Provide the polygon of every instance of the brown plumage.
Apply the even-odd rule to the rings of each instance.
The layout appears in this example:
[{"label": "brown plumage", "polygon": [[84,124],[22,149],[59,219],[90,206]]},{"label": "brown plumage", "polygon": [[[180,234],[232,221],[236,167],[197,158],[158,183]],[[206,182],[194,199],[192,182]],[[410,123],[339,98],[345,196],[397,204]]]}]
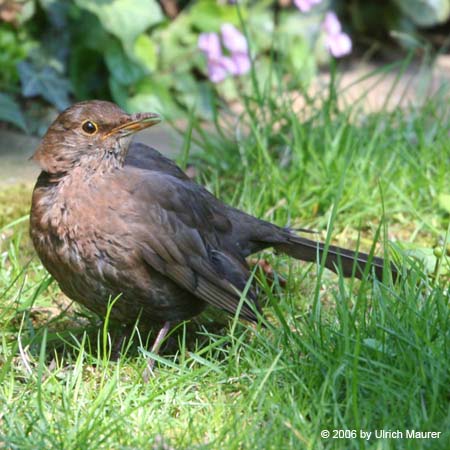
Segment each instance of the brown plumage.
[{"label": "brown plumage", "polygon": [[[321,259],[323,244],[298,236],[291,230],[260,220],[221,202],[201,186],[190,180],[178,166],[155,150],[142,144],[131,144],[131,134],[160,121],[157,115],[148,113],[129,115],[112,103],[101,101],[89,101],[76,104],[62,113],[50,127],[33,157],[43,168],[33,192],[31,215],[31,236],[39,257],[67,296],[103,316],[109,299],[121,295],[112,310],[112,319],[124,324],[133,324],[139,316],[142,323],[157,324],[187,319],[200,313],[207,303],[230,313],[235,312],[250,273],[245,257],[268,247],[272,247],[295,258],[313,262]],[[345,276],[361,276],[369,259],[368,255],[330,246],[325,263],[329,269],[336,271],[340,268]],[[369,272],[380,278],[383,272],[383,259],[373,257]],[[242,318],[253,321],[257,318],[251,304],[244,304],[240,312]],[[251,289],[248,294],[249,302],[257,305],[256,292]]]}]

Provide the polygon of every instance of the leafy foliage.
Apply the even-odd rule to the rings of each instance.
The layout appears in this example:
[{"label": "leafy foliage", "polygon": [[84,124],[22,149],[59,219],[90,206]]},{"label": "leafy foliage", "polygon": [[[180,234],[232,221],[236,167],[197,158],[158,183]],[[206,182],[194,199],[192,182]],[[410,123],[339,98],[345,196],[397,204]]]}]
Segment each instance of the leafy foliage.
[{"label": "leafy foliage", "polygon": [[133,50],[136,39],[139,35],[145,32],[149,27],[153,26],[162,21],[164,17],[158,3],[154,0],[117,0],[113,2],[86,0],[76,0],[75,2],[80,8],[91,12],[98,18],[102,26],[105,30],[121,40],[124,48],[130,55],[133,55]]},{"label": "leafy foliage", "polygon": [[22,94],[27,97],[41,96],[60,110],[67,108],[70,104],[69,97],[70,85],[68,81],[60,76],[54,68],[47,66],[40,68],[27,61],[23,61],[18,64],[18,70],[22,85]]},{"label": "leafy foliage", "polygon": [[12,89],[19,79],[16,67],[17,63],[25,58],[34,44],[29,38],[26,30],[15,30],[11,25],[3,24],[0,28],[0,90]]},{"label": "leafy foliage", "polygon": [[23,130],[26,130],[26,125],[25,120],[19,106],[10,95],[0,93],[0,121],[4,121],[15,125]]},{"label": "leafy foliage", "polygon": [[395,2],[399,7],[402,12],[416,24],[420,26],[431,26],[436,24],[445,22],[450,17],[450,0],[395,0]]},{"label": "leafy foliage", "polygon": [[[423,0],[419,1],[387,0],[383,2],[324,0],[309,13],[303,14],[289,2],[265,1],[230,2],[211,0],[198,0],[171,2],[177,10],[170,13],[162,8],[167,3],[154,0],[76,0],[69,2],[50,0],[25,0],[21,2],[7,1],[10,8],[8,22],[0,25],[0,90],[16,97],[43,99],[60,110],[73,101],[91,98],[111,99],[128,110],[154,109],[174,119],[193,109],[201,118],[212,118],[214,114],[211,93],[215,89],[221,98],[230,101],[236,100],[241,93],[249,90],[255,78],[263,85],[274,68],[270,65],[271,56],[275,54],[277,63],[286,66],[291,77],[307,85],[315,75],[318,65],[325,63],[329,57],[324,45],[321,23],[327,10],[336,10],[356,41],[365,45],[372,40],[387,39],[392,30],[414,35],[420,26],[429,26],[446,21],[450,13],[450,0]],[[206,61],[197,48],[199,32],[218,32],[223,23],[230,23],[244,31],[249,39],[254,70],[251,76],[240,77],[235,83],[229,80],[214,86],[206,81]],[[406,45],[417,44],[418,40],[411,39]]]}]

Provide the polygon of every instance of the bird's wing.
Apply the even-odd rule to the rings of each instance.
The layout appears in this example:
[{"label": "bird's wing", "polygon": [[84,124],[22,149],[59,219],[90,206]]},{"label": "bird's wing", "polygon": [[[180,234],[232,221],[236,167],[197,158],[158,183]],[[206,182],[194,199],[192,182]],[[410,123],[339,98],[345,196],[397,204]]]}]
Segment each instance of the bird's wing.
[{"label": "bird's wing", "polygon": [[[162,172],[128,168],[129,175],[128,180],[133,180],[132,197],[139,214],[134,220],[136,228],[135,232],[146,263],[190,292],[206,302],[234,314],[238,308],[241,297],[240,291],[244,289],[250,272],[244,259],[231,249],[223,248],[223,235],[231,232],[231,223],[227,217],[213,201],[204,199],[204,188]],[[256,320],[254,309],[246,300],[240,309],[240,316],[248,320]],[[247,296],[257,307],[254,293],[251,289]]]},{"label": "bird's wing", "polygon": [[[254,217],[221,202],[205,189],[190,179],[175,162],[167,158],[155,149],[141,143],[131,143],[125,163],[128,169],[138,168],[144,171],[159,172],[165,175],[169,175],[183,181],[183,185],[185,189],[189,186],[196,191],[196,197],[201,200],[195,201],[197,205],[205,204],[209,205],[209,216],[215,219],[214,227],[226,233],[221,244],[225,246],[239,248],[239,257],[245,257],[271,245],[285,242],[285,238],[279,236],[278,227],[268,222],[262,221]],[[203,222],[203,227],[207,226]]]},{"label": "bird's wing", "polygon": [[175,162],[161,154],[160,152],[153,148],[141,143],[137,143],[133,142],[130,146],[125,162],[126,165],[146,170],[162,172],[183,180],[189,180],[189,178]]}]

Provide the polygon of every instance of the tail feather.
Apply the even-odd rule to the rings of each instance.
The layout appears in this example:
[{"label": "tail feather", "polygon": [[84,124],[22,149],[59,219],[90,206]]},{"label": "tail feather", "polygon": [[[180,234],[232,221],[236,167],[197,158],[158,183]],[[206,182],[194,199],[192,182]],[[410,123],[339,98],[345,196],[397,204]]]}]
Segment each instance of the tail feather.
[{"label": "tail feather", "polygon": [[[370,266],[368,272],[370,274],[374,273],[375,277],[380,280],[382,279],[385,264],[384,259],[366,254],[362,252],[358,252],[335,246],[329,245],[324,266],[337,273],[341,272],[346,277],[350,277],[354,274],[357,278],[362,278],[365,272],[368,263]],[[311,262],[321,261],[326,244],[295,235],[290,235],[287,243],[280,244],[275,247],[278,250],[300,260]],[[391,264],[390,268],[393,278],[396,279],[398,274],[396,268]]]}]

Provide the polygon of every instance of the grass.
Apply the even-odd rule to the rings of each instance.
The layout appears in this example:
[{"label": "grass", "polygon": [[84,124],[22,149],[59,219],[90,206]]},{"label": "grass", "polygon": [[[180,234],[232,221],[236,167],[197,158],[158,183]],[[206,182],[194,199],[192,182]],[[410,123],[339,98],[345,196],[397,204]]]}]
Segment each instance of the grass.
[{"label": "grass", "polygon": [[[207,317],[193,332],[190,324],[181,324],[172,336],[172,344],[159,355],[155,377],[146,385],[141,380],[146,351],[137,341],[126,349],[118,361],[110,361],[108,339],[89,312],[69,305],[36,258],[31,259],[27,235],[23,222],[2,230],[4,236],[0,269],[0,443],[6,448],[31,449],[42,448],[81,449],[182,448],[345,449],[362,448],[447,449],[450,441],[449,386],[450,329],[448,267],[443,259],[439,278],[429,277],[434,265],[431,247],[447,236],[449,213],[439,201],[440,195],[449,193],[448,176],[450,166],[448,97],[444,91],[417,108],[362,114],[356,106],[338,107],[339,96],[332,85],[320,104],[306,98],[306,107],[299,113],[293,113],[292,98],[285,93],[276,73],[270,90],[254,84],[241,118],[221,112],[215,128],[207,131],[194,122],[182,156],[186,159],[191,136],[202,151],[193,157],[202,182],[221,198],[249,212],[282,225],[309,227],[338,244],[388,252],[390,239],[404,271],[400,282],[346,279],[267,251],[263,256],[288,283],[283,290],[277,281],[272,285],[257,271],[269,326],[266,330],[232,319],[222,329]],[[441,431],[440,439],[321,438],[321,430],[391,431]],[[423,256],[423,264],[408,259],[410,253]]]}]

